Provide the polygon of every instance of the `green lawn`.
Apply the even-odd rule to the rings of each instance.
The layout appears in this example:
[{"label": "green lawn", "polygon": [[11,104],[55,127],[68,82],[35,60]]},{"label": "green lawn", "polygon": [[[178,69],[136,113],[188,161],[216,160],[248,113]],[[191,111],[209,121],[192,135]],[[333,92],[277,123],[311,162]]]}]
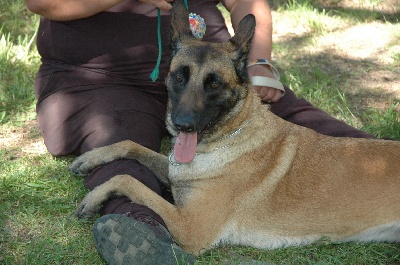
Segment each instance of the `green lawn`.
[{"label": "green lawn", "polygon": [[[0,204],[0,264],[103,264],[93,244],[91,232],[92,221],[81,222],[72,216],[76,206],[86,193],[81,179],[68,172],[67,168],[73,157],[55,158],[46,153],[39,133],[35,126],[35,102],[33,89],[34,77],[40,62],[34,42],[38,18],[27,11],[22,0],[13,0],[0,3]],[[301,0],[281,1],[272,1],[274,22],[274,48],[273,61],[280,70],[284,82],[292,87],[295,92],[332,115],[362,129],[381,137],[400,140],[399,104],[400,92],[400,17],[398,5],[388,5],[378,0],[365,0],[320,2]],[[400,246],[393,244],[332,244],[322,241],[307,247],[263,251],[242,247],[222,248],[210,251],[199,257],[198,264],[235,264],[223,261],[230,257],[245,257],[277,264],[400,264]]]}]

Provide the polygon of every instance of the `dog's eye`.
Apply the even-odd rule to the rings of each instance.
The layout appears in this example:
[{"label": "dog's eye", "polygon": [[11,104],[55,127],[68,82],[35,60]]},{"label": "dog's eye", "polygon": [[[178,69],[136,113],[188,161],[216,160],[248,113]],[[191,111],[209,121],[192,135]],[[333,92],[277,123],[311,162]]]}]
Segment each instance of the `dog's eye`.
[{"label": "dog's eye", "polygon": [[213,83],[212,81],[210,85],[212,89],[215,89],[219,88],[220,84],[218,82],[214,81]]},{"label": "dog's eye", "polygon": [[178,82],[182,82],[183,80],[183,79],[181,75],[177,75],[176,78],[177,83]]}]

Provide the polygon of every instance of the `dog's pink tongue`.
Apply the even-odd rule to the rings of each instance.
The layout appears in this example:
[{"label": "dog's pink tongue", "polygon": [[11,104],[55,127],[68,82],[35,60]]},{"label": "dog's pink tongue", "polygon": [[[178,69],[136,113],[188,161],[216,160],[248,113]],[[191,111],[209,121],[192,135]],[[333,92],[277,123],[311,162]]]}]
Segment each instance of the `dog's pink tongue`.
[{"label": "dog's pink tongue", "polygon": [[186,163],[191,162],[196,154],[197,140],[197,132],[192,133],[188,133],[180,132],[178,135],[174,148],[174,156],[176,161],[180,163]]}]

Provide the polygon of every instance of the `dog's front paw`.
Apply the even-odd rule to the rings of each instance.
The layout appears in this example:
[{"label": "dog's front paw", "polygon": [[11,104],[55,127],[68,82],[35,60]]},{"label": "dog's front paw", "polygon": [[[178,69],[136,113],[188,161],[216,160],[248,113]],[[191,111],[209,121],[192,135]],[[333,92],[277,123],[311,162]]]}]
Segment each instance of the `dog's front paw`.
[{"label": "dog's front paw", "polygon": [[89,192],[78,206],[75,212],[75,216],[76,216],[80,219],[89,219],[93,217],[100,209],[101,208],[101,204],[96,203],[92,195],[92,192]]},{"label": "dog's front paw", "polygon": [[85,176],[89,174],[94,168],[104,163],[98,154],[97,150],[94,150],[92,151],[87,152],[75,159],[69,167],[69,169],[72,173],[76,175]]}]

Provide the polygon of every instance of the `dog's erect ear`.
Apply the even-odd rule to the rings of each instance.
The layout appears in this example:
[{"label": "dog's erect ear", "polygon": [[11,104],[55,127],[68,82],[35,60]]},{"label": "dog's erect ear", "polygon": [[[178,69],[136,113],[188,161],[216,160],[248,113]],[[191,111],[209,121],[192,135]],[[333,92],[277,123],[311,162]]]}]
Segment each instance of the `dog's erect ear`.
[{"label": "dog's erect ear", "polygon": [[250,48],[251,40],[253,36],[255,29],[256,23],[254,15],[250,14],[248,14],[241,20],[236,31],[235,35],[230,40],[235,46],[243,50],[243,52],[244,52],[248,53]]},{"label": "dog's erect ear", "polygon": [[247,66],[248,53],[249,53],[251,45],[251,41],[255,30],[256,23],[254,15],[248,14],[241,20],[236,31],[235,35],[229,40],[237,49],[234,54],[233,58],[236,70],[239,77],[243,82],[247,82],[248,78],[246,66]]},{"label": "dog's erect ear", "polygon": [[174,50],[175,48],[177,43],[180,42],[184,41],[185,38],[194,38],[190,29],[189,18],[189,14],[187,9],[183,1],[184,0],[176,0],[173,5],[171,17],[171,39],[173,46]]}]

